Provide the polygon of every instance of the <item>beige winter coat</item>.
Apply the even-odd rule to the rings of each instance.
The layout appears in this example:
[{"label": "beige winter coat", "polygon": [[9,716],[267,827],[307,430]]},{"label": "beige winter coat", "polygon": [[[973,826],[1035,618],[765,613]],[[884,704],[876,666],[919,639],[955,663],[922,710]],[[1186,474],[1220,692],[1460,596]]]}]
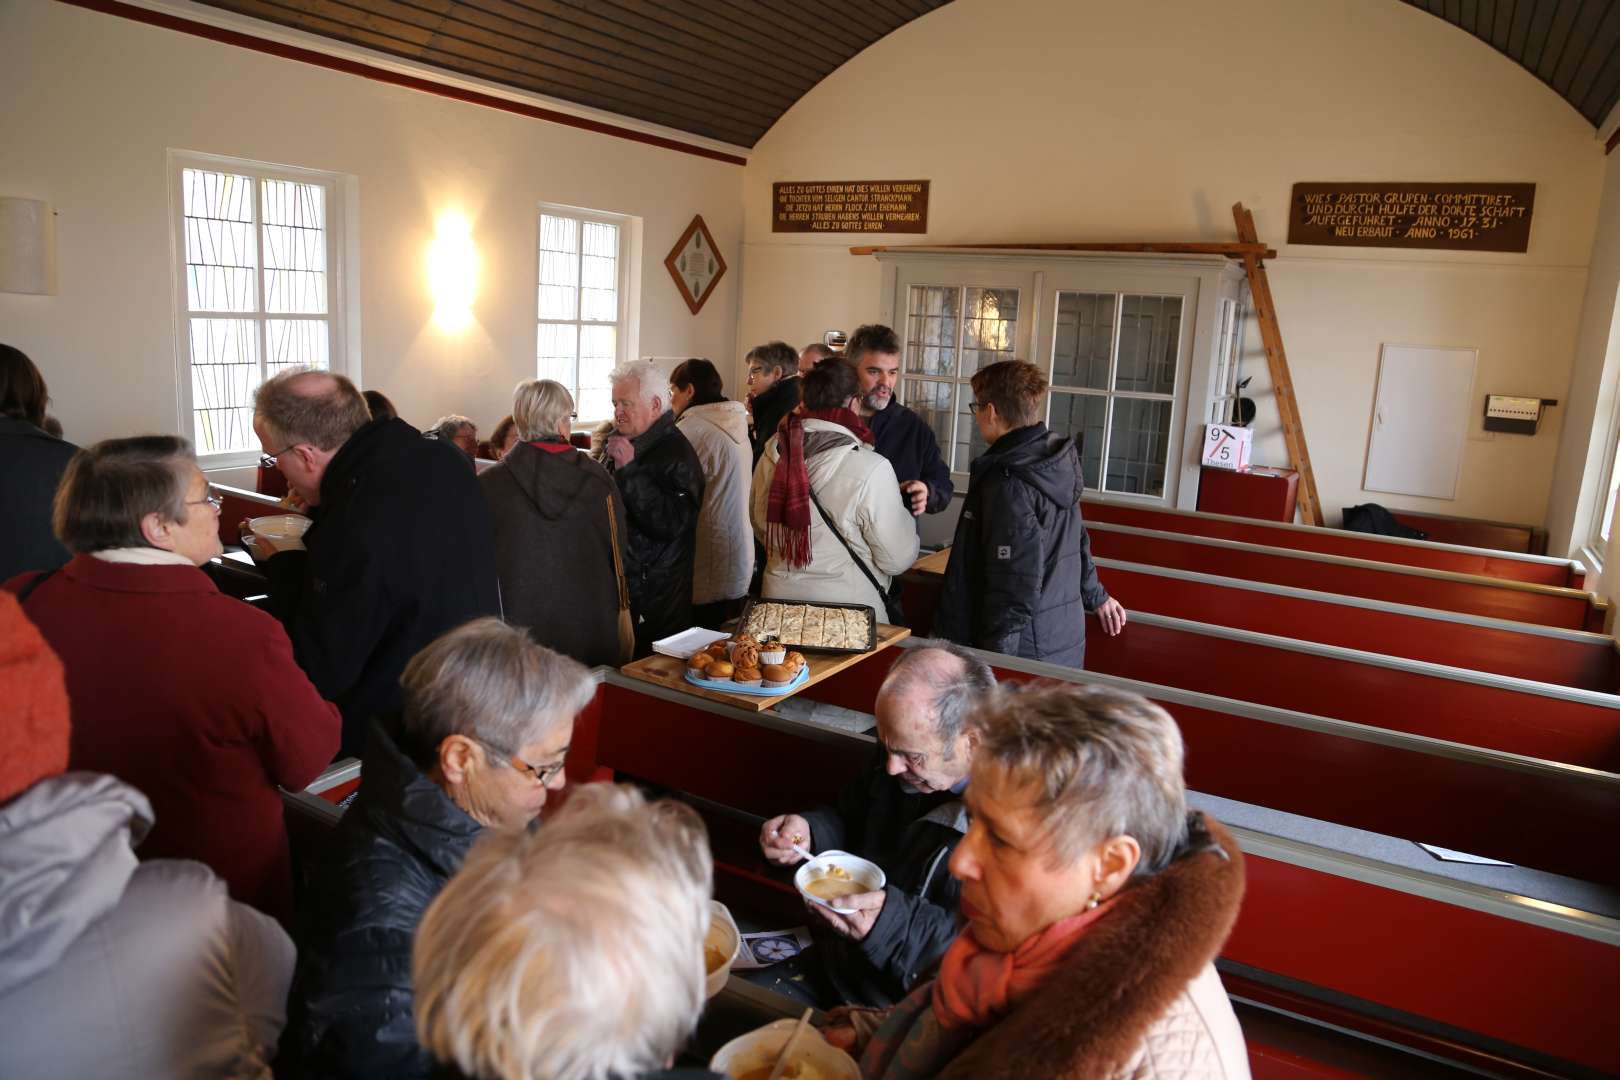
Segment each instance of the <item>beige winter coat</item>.
[{"label": "beige winter coat", "polygon": [[692,600],[697,605],[740,598],[747,593],[754,562],[754,545],[748,517],[752,460],[747,410],[739,401],[724,401],[686,408],[676,422],[698,455],[706,481],[697,529]]},{"label": "beige winter coat", "polygon": [[[812,491],[844,537],[886,590],[892,577],[908,569],[916,561],[919,545],[917,527],[899,492],[898,483],[889,461],[841,425],[814,419],[804,420],[807,470]],[[812,505],[811,510],[811,562],[803,568],[790,568],[769,551],[762,589],[764,597],[871,605],[880,621],[885,621],[885,603]],[[778,437],[771,437],[754,471],[751,519],[755,535],[764,543],[768,498],[779,455]]]}]

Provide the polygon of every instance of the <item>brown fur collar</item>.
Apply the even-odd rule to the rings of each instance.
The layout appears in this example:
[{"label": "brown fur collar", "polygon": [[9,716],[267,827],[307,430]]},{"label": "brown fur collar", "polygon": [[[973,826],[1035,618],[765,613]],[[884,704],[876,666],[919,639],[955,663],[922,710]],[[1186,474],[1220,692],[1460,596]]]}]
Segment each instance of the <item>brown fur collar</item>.
[{"label": "brown fur collar", "polygon": [[1163,871],[1121,893],[1112,912],[1085,931],[1058,974],[978,1039],[938,1075],[986,1080],[1027,1080],[1031,1077],[1093,1078],[1113,1076],[1129,1062],[1148,1030],[1221,949],[1236,919],[1244,886],[1243,858],[1236,843],[1217,822],[1204,818],[1210,835],[1229,856],[1224,860],[1211,850],[1183,856]]}]

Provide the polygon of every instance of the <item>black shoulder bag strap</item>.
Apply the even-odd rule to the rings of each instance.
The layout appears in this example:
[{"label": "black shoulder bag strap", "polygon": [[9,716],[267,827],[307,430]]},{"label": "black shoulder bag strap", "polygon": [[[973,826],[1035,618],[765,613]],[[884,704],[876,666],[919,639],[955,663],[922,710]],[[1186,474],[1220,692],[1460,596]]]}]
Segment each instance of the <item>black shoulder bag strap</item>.
[{"label": "black shoulder bag strap", "polygon": [[16,596],[19,607],[23,606],[39,585],[56,573],[58,568],[54,568],[38,574],[18,590]]},{"label": "black shoulder bag strap", "polygon": [[849,555],[883,601],[885,610],[885,620],[892,625],[899,625],[900,613],[893,610],[888,593],[879,582],[875,575],[832,521],[811,487],[809,491],[811,500],[826,526],[845,548]]}]

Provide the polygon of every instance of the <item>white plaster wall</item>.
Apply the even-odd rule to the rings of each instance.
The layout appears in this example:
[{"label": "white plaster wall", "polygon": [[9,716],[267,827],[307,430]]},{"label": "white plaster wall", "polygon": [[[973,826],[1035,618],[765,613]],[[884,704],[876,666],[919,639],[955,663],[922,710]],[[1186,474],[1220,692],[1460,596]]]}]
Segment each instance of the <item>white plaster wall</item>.
[{"label": "white plaster wall", "polygon": [[[0,294],[0,339],[24,349],[41,365],[69,438],[80,443],[131,431],[178,431],[167,151],[172,148],[345,173],[357,178],[363,384],[389,393],[407,418],[422,424],[450,410],[470,414],[486,429],[509,410],[511,386],[534,373],[536,205],[546,200],[642,217],[640,353],[729,359],[733,355],[739,273],[727,274],[699,316],[690,315],[661,261],[694,215],[701,212],[727,260],[735,266],[741,232],[741,167],[445,99],[43,0],[0,1],[0,194],[47,199],[58,210],[59,294],[47,297]],[[454,336],[434,328],[424,259],[438,215],[451,209],[469,216],[482,265],[475,326]]]},{"label": "white plaster wall", "polygon": [[[1620,277],[1620,162],[1609,156],[1586,290],[1579,325],[1578,343],[1548,516],[1549,551],[1577,554],[1594,532],[1594,518],[1601,510],[1607,492],[1601,489],[1620,393],[1620,338],[1614,332]],[[1620,586],[1620,574],[1606,573],[1610,586]]]},{"label": "white plaster wall", "polygon": [[[846,253],[850,243],[1236,239],[1229,207],[1240,200],[1254,212],[1261,237],[1280,250],[1269,270],[1320,491],[1331,522],[1345,505],[1371,500],[1433,512],[1542,522],[1564,413],[1556,409],[1533,439],[1470,433],[1457,500],[1427,500],[1360,490],[1381,342],[1477,347],[1481,395],[1492,392],[1566,398],[1603,171],[1603,152],[1589,125],[1556,94],[1485,44],[1396,0],[1140,0],[957,0],[870,47],[811,91],[758,143],[746,172],[743,294],[739,346],[782,336],[798,344],[877,316],[878,263]],[[1289,246],[1284,243],[1291,185],[1306,180],[1534,181],[1538,186],[1530,252],[1525,256]],[[773,180],[931,179],[930,233],[884,238],[770,233],[770,199]],[[1252,341],[1246,366],[1260,399],[1258,463],[1286,463],[1259,342]]]}]

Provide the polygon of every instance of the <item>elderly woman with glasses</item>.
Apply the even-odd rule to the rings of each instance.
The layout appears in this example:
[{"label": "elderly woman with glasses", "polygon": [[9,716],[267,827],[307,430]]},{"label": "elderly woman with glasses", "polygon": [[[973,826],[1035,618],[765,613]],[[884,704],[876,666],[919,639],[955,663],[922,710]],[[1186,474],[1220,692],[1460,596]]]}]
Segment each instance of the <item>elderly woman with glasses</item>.
[{"label": "elderly woman with glasses", "polygon": [[411,944],[423,914],[485,829],[519,830],[532,826],[551,793],[560,790],[575,717],[591,699],[595,686],[583,665],[533,643],[523,631],[486,617],[466,624],[437,639],[410,661],[401,679],[406,701],[401,717],[375,723],[368,737],[360,791],[311,877],[297,937],[301,948],[278,1069],[291,1076],[408,1078],[428,1075],[432,1063],[416,1044],[411,977]]},{"label": "elderly woman with glasses", "polygon": [[965,796],[972,824],[950,859],[950,870],[962,883],[961,910],[967,926],[943,957],[937,976],[887,1013],[849,1012],[829,1037],[861,1052],[861,1074],[870,1080],[919,1080],[924,1077],[1018,1078],[1175,1077],[1247,1078],[1245,1040],[1212,962],[1236,919],[1243,886],[1242,856],[1222,828],[1185,808],[1182,737],[1168,713],[1137,695],[1097,686],[1058,685],[994,692],[975,719],[981,738]]},{"label": "elderly woman with glasses", "polygon": [[631,1080],[719,1077],[704,1070],[670,1068],[671,1060],[695,1028],[704,1000],[703,942],[711,920],[712,861],[703,824],[692,809],[674,801],[649,802],[627,785],[594,784],[580,790],[539,832],[491,834],[477,843],[461,870],[427,911],[416,942],[413,962],[420,1041],[445,1068],[438,1076],[486,1080],[593,1080],[603,1077]]},{"label": "elderly woman with glasses", "polygon": [[289,843],[277,786],[300,790],[318,775],[337,750],[340,722],[336,708],[322,699],[297,665],[283,627],[266,613],[220,593],[200,567],[221,551],[218,504],[187,440],[169,435],[106,440],[76,453],[64,475],[52,510],[55,534],[75,557],[59,571],[25,573],[6,583],[64,663],[72,709],[71,770],[110,773],[149,797],[156,823],[138,853],[144,858],[191,858],[207,865],[226,881],[233,897],[285,920],[293,913]]}]

